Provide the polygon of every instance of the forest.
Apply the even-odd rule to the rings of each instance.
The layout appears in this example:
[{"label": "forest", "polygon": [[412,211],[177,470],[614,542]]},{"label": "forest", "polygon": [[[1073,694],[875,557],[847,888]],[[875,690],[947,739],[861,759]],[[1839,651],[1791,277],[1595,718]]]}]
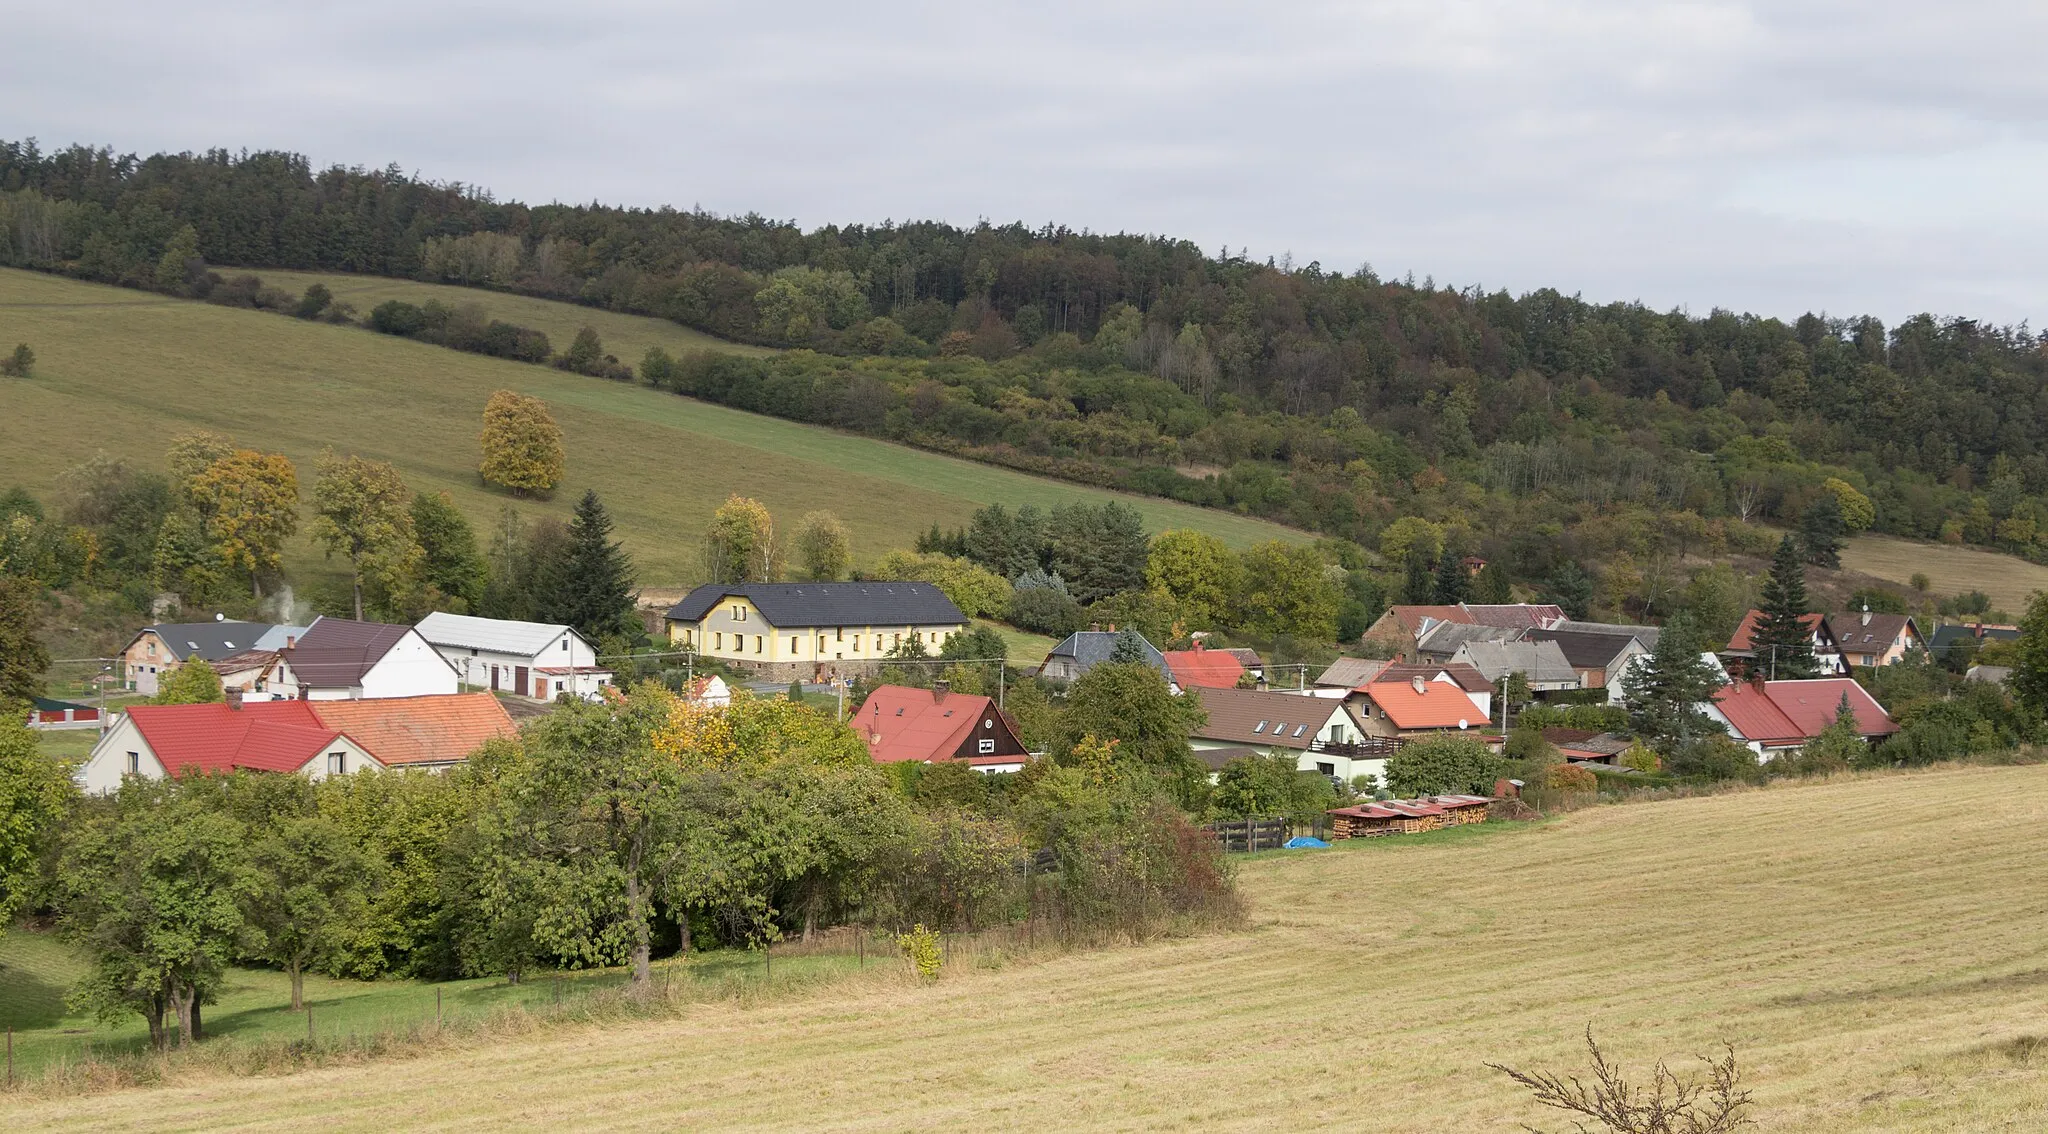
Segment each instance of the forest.
[{"label": "forest", "polygon": [[[1773,540],[1753,524],[1818,529],[1818,546],[1860,530],[1978,545],[2048,562],[2048,404],[2041,387],[2048,356],[2030,329],[1921,315],[1889,329],[1874,318],[1669,313],[1538,290],[1524,295],[1252,259],[1164,237],[930,222],[803,228],[761,216],[498,201],[486,189],[383,169],[326,168],[287,152],[124,155],[79,145],[46,153],[32,141],[0,144],[0,263],[256,306],[262,288],[206,267],[338,270],[427,279],[658,316],[735,340],[794,348],[769,360],[705,355],[560,366],[1062,477],[1157,494],[1283,521],[1379,551],[1403,517],[1431,521],[1457,551],[1497,561],[1515,580],[1548,580],[1571,564],[1595,566],[1612,607],[1654,618],[1665,564],[1695,552],[1766,551]],[[506,326],[481,329],[476,349],[540,362],[549,347]],[[418,333],[390,311],[378,329]]]}]

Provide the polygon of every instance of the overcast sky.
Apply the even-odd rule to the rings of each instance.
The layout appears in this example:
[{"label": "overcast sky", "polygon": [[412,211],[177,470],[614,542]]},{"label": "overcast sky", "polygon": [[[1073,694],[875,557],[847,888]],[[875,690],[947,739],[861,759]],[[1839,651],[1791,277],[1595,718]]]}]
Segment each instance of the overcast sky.
[{"label": "overcast sky", "polygon": [[387,2],[314,5],[189,1],[16,5],[0,80],[0,136],[110,144],[123,151],[288,147],[324,164],[400,165],[427,177],[486,185],[502,199],[589,201],[762,213],[805,225],[912,218],[1012,221],[1170,234],[1253,254],[1522,291],[1542,286],[1665,307],[1902,316],[1921,310],[2048,323],[2048,64],[2048,3],[1889,0],[1665,3],[1658,0],[1307,2],[867,3]]}]

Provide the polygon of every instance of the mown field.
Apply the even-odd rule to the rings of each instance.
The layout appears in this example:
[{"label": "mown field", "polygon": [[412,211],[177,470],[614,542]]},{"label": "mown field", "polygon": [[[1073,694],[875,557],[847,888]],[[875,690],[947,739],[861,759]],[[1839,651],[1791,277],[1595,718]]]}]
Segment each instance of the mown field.
[{"label": "mown field", "polygon": [[[524,514],[565,516],[586,486],[603,495],[648,585],[684,585],[699,578],[701,534],[713,509],[734,491],[761,499],[790,527],[811,508],[835,510],[854,529],[857,560],[906,544],[931,523],[959,524],[984,503],[1039,504],[1108,499],[1114,494],[660,393],[643,387],[462,353],[371,333],[13,270],[0,270],[0,341],[30,343],[38,359],[33,379],[0,379],[0,482],[48,494],[63,469],[101,450],[159,469],[168,438],[195,427],[225,432],[248,444],[282,451],[301,464],[302,489],[310,489],[312,462],[325,447],[391,461],[414,487],[448,491],[483,531],[511,498],[484,488],[474,475],[481,410],[491,391],[505,387],[547,399],[564,431],[568,456],[567,480],[550,503],[514,502]],[[679,347],[703,337],[665,322],[463,289],[440,289],[483,304],[487,311],[553,329],[591,322],[617,350],[659,340]],[[1236,515],[1149,498],[1127,497],[1155,529],[1196,526],[1241,547],[1266,538],[1306,538],[1293,530]],[[302,534],[288,552],[287,568],[302,579],[334,570]],[[532,306],[557,309],[548,324]],[[406,295],[432,285],[395,284]]]},{"label": "mown field", "polygon": [[1015,967],[949,972],[931,989],[890,981],[851,982],[743,1009],[708,1005],[672,1022],[576,1028],[386,1062],[260,1079],[187,1078],[168,1087],[75,1098],[0,1101],[0,1122],[13,1130],[193,1128],[256,1124],[301,1129],[533,1127],[931,1129],[1325,1128],[1413,1131],[1567,1128],[1482,1064],[1576,1068],[1586,1025],[1632,1070],[1734,1043],[1755,1093],[1760,1130],[2041,1130],[2048,1122],[2048,886],[2048,766],[1885,775],[1674,802],[1595,809],[1541,826],[1458,830],[1318,852],[1268,853],[1241,868],[1253,923],[1247,932],[1075,954]]},{"label": "mown field", "polygon": [[2013,556],[1971,548],[1885,536],[1865,535],[1848,540],[1842,552],[1842,566],[1906,586],[1915,572],[1927,574],[1933,593],[1946,595],[1978,590],[1990,595],[1993,607],[2019,618],[2034,591],[2048,590],[2048,568]]}]

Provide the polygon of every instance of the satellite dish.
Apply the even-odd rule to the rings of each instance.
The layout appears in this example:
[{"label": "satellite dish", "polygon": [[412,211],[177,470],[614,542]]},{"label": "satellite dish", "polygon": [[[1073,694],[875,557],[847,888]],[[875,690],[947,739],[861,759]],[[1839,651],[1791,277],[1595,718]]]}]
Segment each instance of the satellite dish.
[{"label": "satellite dish", "polygon": [[1469,728],[1469,722],[1465,719],[1461,718],[1458,722],[1458,728],[1461,730],[1465,730]]}]

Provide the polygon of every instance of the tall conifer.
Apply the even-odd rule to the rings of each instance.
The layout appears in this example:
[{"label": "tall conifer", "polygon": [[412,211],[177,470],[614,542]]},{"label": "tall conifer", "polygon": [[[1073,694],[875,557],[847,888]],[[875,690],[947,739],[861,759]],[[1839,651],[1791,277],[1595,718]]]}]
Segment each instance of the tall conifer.
[{"label": "tall conifer", "polygon": [[1800,544],[1789,534],[1781,540],[1769,574],[1763,586],[1761,612],[1752,636],[1756,667],[1771,679],[1803,679],[1817,676],[1818,668],[1812,649],[1811,635],[1805,623],[1808,606]]}]

